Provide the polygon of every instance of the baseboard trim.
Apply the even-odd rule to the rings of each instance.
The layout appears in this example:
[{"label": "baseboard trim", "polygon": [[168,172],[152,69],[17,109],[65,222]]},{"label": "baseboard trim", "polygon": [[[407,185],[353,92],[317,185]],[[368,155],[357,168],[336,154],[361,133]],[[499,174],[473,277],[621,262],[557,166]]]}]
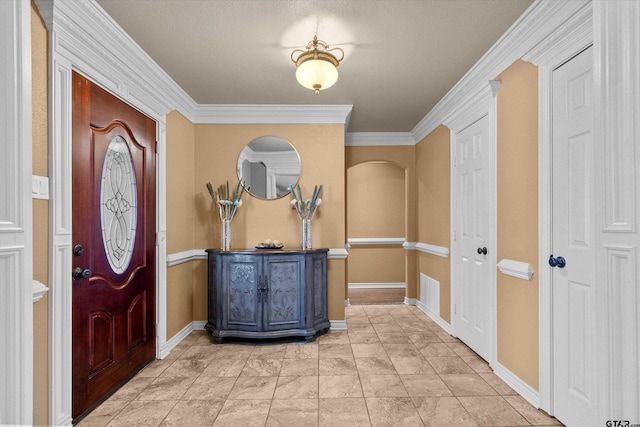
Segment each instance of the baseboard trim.
[{"label": "baseboard trim", "polygon": [[415,306],[417,301],[415,298],[411,298],[405,297],[404,300],[404,304],[406,305]]},{"label": "baseboard trim", "polygon": [[337,330],[347,330],[347,327],[346,320],[330,320],[330,329]]},{"label": "baseboard trim", "polygon": [[492,366],[494,373],[510,387],[536,408],[540,408],[540,397],[539,392],[534,389],[505,367],[496,361]]},{"label": "baseboard trim", "polygon": [[196,322],[191,322],[175,335],[170,339],[165,342],[160,348],[159,354],[157,356],[158,359],[164,359],[171,351],[174,348],[192,332],[195,330],[194,323]]},{"label": "baseboard trim", "polygon": [[415,304],[419,309],[439,326],[447,333],[453,336],[451,325],[445,321],[440,317],[430,312],[426,307],[420,300],[416,300]]},{"label": "baseboard trim", "polygon": [[400,289],[398,288],[404,289],[407,285],[403,282],[390,282],[386,283],[348,283],[348,289]]}]

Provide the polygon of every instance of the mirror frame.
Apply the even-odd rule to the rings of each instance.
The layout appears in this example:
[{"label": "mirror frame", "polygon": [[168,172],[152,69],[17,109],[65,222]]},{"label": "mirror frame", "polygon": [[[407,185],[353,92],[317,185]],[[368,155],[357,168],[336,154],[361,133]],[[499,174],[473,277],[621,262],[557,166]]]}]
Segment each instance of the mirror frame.
[{"label": "mirror frame", "polygon": [[[238,157],[237,166],[237,174],[239,179],[245,181],[245,190],[254,197],[264,200],[277,200],[289,194],[288,185],[296,185],[299,181],[302,167],[300,155],[290,142],[279,137],[270,135],[265,135],[252,140],[243,148]],[[255,191],[255,185],[260,185],[251,178],[251,169],[257,170],[259,174],[264,172],[264,190]],[[289,147],[285,149],[280,149],[285,143]],[[264,149],[264,145],[273,145],[269,148]]]}]

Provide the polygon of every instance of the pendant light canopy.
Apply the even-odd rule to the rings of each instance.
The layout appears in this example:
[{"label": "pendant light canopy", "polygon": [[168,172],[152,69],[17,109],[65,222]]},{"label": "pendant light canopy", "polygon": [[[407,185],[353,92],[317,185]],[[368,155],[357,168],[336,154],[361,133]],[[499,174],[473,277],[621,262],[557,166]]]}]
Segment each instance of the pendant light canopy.
[{"label": "pendant light canopy", "polygon": [[[306,50],[298,49],[294,50],[291,55],[291,60],[295,63],[297,68],[296,75],[297,80],[302,86],[315,91],[316,95],[322,90],[329,88],[338,80],[338,73],[337,68],[344,57],[344,51],[339,48],[334,48],[330,49],[328,44],[314,36],[314,39],[307,44]],[[334,51],[339,51],[341,55],[339,59],[332,53]],[[298,54],[297,58],[294,57]]]}]

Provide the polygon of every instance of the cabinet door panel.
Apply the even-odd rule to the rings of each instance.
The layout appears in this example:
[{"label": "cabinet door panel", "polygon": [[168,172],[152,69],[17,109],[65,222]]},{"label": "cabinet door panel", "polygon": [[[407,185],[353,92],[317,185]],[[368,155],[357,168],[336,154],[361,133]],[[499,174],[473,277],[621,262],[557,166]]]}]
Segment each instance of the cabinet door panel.
[{"label": "cabinet door panel", "polygon": [[304,327],[304,314],[305,288],[301,285],[304,281],[304,265],[300,256],[280,256],[276,257],[267,257],[264,273],[267,279],[269,291],[265,298],[264,310],[265,330],[271,331]]},{"label": "cabinet door panel", "polygon": [[327,260],[326,253],[322,253],[318,254],[314,254],[312,258],[311,278],[310,280],[313,286],[313,325],[326,324],[328,328],[327,297],[327,278],[326,274],[327,270],[326,264]]},{"label": "cabinet door panel", "polygon": [[223,317],[222,321],[224,329],[231,329],[249,331],[257,331],[261,330],[262,309],[258,297],[258,285],[262,267],[259,257],[250,257],[249,256],[231,256],[224,264],[222,275],[223,296],[221,302],[224,306],[221,311]]}]

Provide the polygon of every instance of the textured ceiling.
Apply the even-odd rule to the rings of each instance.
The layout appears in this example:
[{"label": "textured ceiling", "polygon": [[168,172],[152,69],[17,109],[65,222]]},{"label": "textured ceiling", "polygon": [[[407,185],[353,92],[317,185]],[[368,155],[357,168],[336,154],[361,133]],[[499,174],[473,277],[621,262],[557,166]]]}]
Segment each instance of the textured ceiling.
[{"label": "textured ceiling", "polygon": [[[353,104],[349,132],[409,132],[524,12],[533,0],[180,0],[96,0],[115,20],[198,104]],[[345,52],[345,58],[340,65],[338,83],[317,95],[298,84],[295,78],[295,66],[290,59],[291,50],[305,46],[315,35],[333,47],[341,47]]]}]

